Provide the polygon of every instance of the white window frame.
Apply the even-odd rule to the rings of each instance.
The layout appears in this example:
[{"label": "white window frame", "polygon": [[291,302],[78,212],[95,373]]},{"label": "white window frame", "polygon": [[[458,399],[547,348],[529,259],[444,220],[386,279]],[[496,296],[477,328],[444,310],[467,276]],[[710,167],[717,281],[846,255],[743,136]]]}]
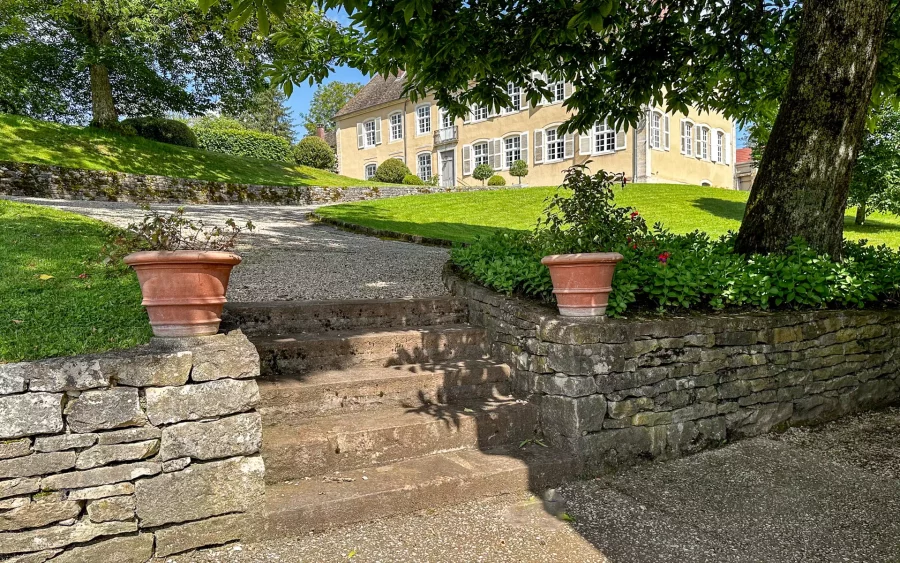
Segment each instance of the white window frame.
[{"label": "white window frame", "polygon": [[445,129],[452,128],[455,123],[454,119],[450,117],[449,113],[443,109],[439,109],[439,129]]},{"label": "white window frame", "polygon": [[[426,182],[430,181],[433,176],[433,156],[431,152],[422,152],[417,154],[417,158],[416,162],[417,166],[417,174],[422,180]],[[427,170],[423,168],[423,157],[427,157]]]},{"label": "white window frame", "polygon": [[565,83],[564,79],[559,81],[553,82],[548,84],[548,88],[551,92],[551,98],[546,102],[549,104],[554,104],[563,102],[565,99]]},{"label": "white window frame", "polygon": [[[364,179],[368,181],[374,179],[377,168],[377,163],[366,163],[364,166]],[[371,174],[369,173],[371,168]]]},{"label": "white window frame", "polygon": [[[559,162],[565,160],[565,151],[566,135],[559,135],[558,126],[551,126],[543,130],[544,140],[544,151],[543,162],[548,163]],[[551,156],[554,152],[556,156]]]},{"label": "white window frame", "polygon": [[726,133],[720,129],[716,129],[714,132],[714,138],[715,142],[712,154],[714,161],[720,164],[726,164]]},{"label": "white window frame", "polygon": [[[503,169],[507,171],[516,160],[524,160],[522,153],[521,133],[513,133],[502,138],[503,160]],[[508,142],[514,141],[515,146],[510,149]],[[517,152],[519,155],[515,158],[510,158],[511,155]]]},{"label": "white window frame", "polygon": [[694,130],[696,126],[692,120],[688,119],[682,119],[680,123],[680,137],[681,145],[680,150],[683,155],[692,157],[694,148]]},{"label": "white window frame", "polygon": [[617,131],[608,125],[608,120],[597,121],[591,130],[590,145],[592,155],[613,154],[616,150],[616,141]]},{"label": "white window frame", "polygon": [[[479,140],[472,143],[472,170],[480,164],[485,164],[490,165],[490,151],[489,140]],[[483,148],[483,154],[478,154],[478,148]]]},{"label": "white window frame", "polygon": [[699,125],[695,127],[696,135],[695,134],[696,151],[694,156],[699,159],[708,160],[710,155],[709,150],[710,128],[705,125]]},{"label": "white window frame", "polygon": [[668,151],[670,147],[669,144],[669,117],[663,112],[659,110],[653,110],[650,115],[650,120],[649,143],[651,149],[663,151]]},{"label": "white window frame", "polygon": [[416,107],[416,136],[419,136],[431,134],[433,126],[431,112],[431,104],[423,104]]},{"label": "white window frame", "polygon": [[476,105],[471,107],[471,122],[477,122],[486,121],[489,116],[489,109],[485,106]]},{"label": "white window frame", "polygon": [[364,141],[363,148],[371,148],[376,146],[377,142],[377,130],[376,119],[372,118],[364,121],[363,124]]},{"label": "white window frame", "polygon": [[[403,114],[402,112],[395,112],[390,114],[389,118],[390,134],[390,142],[393,142],[402,140],[404,131]],[[395,117],[397,121],[395,124]]]},{"label": "white window frame", "polygon": [[509,114],[516,113],[522,110],[522,87],[511,82],[507,86],[507,93],[511,98],[513,105],[502,110],[502,114]]}]

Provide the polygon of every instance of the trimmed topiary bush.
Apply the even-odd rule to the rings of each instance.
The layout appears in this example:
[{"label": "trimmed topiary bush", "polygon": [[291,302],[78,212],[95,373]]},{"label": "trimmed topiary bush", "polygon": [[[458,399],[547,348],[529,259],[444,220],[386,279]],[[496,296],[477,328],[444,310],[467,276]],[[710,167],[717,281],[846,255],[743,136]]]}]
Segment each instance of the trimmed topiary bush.
[{"label": "trimmed topiary bush", "polygon": [[510,175],[514,176],[518,178],[518,184],[521,185],[522,177],[527,176],[529,172],[527,165],[523,160],[516,160],[512,165],[509,170]]},{"label": "trimmed topiary bush", "polygon": [[502,176],[494,175],[490,177],[487,183],[490,186],[506,186],[506,181]]},{"label": "trimmed topiary bush", "polygon": [[122,126],[132,127],[138,136],[148,139],[164,143],[192,148],[198,148],[197,137],[187,124],[180,121],[156,117],[139,117],[127,119],[121,122]]},{"label": "trimmed topiary bush", "polygon": [[493,169],[489,164],[483,163],[476,166],[472,173],[473,178],[477,179],[482,181],[482,186],[494,173]]},{"label": "trimmed topiary bush", "polygon": [[411,173],[407,166],[401,160],[394,158],[390,158],[379,165],[376,171],[374,179],[380,182],[398,184],[402,183],[405,177]]},{"label": "trimmed topiary bush", "polygon": [[407,174],[403,179],[403,185],[425,185],[425,183],[419,176],[412,174]]},{"label": "trimmed topiary bush", "polygon": [[328,143],[316,136],[308,136],[304,138],[294,147],[293,154],[295,160],[298,164],[324,170],[333,170],[336,164],[336,156],[334,151]]},{"label": "trimmed topiary bush", "polygon": [[288,141],[283,138],[270,134],[248,130],[195,128],[194,132],[196,135],[201,149],[244,157],[273,161],[289,161],[292,157],[291,147]]}]

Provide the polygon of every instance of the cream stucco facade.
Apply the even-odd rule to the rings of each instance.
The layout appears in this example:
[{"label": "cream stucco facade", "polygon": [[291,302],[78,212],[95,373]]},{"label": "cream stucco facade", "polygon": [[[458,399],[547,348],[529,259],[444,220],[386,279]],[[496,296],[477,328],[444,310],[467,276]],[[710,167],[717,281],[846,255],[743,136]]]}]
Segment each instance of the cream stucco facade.
[{"label": "cream stucco facade", "polygon": [[529,171],[521,183],[533,186],[559,185],[568,166],[590,162],[590,169],[624,173],[630,182],[689,183],[732,188],[734,184],[734,154],[735,124],[720,114],[690,111],[688,115],[648,111],[646,122],[639,130],[613,131],[601,123],[587,134],[571,134],[555,138],[555,127],[567,120],[570,115],[562,103],[569,91],[560,84],[557,100],[532,107],[521,95],[519,108],[493,113],[476,107],[466,119],[448,119],[431,98],[414,102],[402,98],[337,116],[337,146],[340,174],[362,179],[370,177],[379,164],[390,158],[402,159],[413,173],[425,178],[437,175],[442,186],[473,186],[482,184],[471,175],[476,164],[487,163],[512,186],[519,181],[509,174],[509,164],[517,158],[526,161]]}]

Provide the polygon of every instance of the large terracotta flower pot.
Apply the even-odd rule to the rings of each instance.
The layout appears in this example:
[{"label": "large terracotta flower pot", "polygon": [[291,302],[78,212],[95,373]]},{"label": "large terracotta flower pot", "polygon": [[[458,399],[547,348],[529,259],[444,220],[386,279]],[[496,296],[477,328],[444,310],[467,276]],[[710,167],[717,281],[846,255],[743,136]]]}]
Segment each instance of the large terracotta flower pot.
[{"label": "large terracotta flower pot", "polygon": [[611,285],[617,263],[624,259],[620,253],[585,253],[583,254],[574,254],[552,255],[544,257],[541,262],[549,268],[559,309],[561,315],[579,317],[601,316],[605,314],[609,295],[612,289]]},{"label": "large terracotta flower pot", "polygon": [[208,251],[155,251],[131,253],[123,260],[136,271],[143,295],[142,305],[146,307],[154,335],[161,337],[179,337],[212,335],[218,332],[231,271],[242,259],[232,252]]}]

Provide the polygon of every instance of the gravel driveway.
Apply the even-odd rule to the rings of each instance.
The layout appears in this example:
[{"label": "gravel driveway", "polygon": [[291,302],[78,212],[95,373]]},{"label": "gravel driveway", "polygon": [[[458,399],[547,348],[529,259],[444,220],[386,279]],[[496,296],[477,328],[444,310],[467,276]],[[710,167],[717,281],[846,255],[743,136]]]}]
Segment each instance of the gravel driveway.
[{"label": "gravel driveway", "polygon": [[[244,260],[233,272],[227,298],[232,302],[314,299],[428,297],[447,293],[439,274],[449,255],[446,249],[384,240],[348,232],[311,222],[307,214],[318,206],[189,205],[185,205],[186,215],[211,223],[221,223],[231,217],[240,224],[250,220],[256,225],[256,231],[242,239],[237,250]],[[19,201],[49,206],[81,214],[122,226],[140,219],[144,213],[137,205],[128,203],[89,201],[67,201],[32,198],[10,198]],[[155,204],[152,209],[175,210],[179,205]]]}]

